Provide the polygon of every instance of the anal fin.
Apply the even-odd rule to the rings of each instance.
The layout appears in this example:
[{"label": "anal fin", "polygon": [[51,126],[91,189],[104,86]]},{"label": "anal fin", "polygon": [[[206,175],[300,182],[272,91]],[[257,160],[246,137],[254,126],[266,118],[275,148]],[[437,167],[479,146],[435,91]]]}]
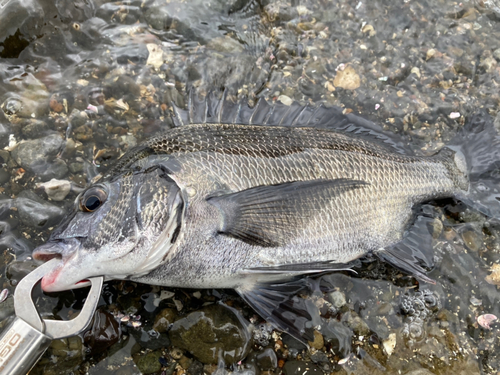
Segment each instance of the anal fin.
[{"label": "anal fin", "polygon": [[432,249],[432,236],[428,228],[429,223],[432,219],[423,216],[419,216],[413,225],[409,229],[406,235],[402,241],[391,246],[375,252],[374,253],[379,259],[406,273],[411,275],[420,280],[428,283],[435,284],[434,280],[426,276],[427,271],[423,266],[433,268],[433,262],[430,256],[426,256],[421,249]]},{"label": "anal fin", "polygon": [[312,317],[308,311],[306,305],[305,300],[295,295],[308,287],[302,278],[298,280],[282,283],[257,283],[250,289],[242,288],[236,289],[239,295],[265,320],[279,330],[291,335],[300,341],[307,345],[307,341],[314,341],[312,329],[306,327],[306,323],[311,321]]}]

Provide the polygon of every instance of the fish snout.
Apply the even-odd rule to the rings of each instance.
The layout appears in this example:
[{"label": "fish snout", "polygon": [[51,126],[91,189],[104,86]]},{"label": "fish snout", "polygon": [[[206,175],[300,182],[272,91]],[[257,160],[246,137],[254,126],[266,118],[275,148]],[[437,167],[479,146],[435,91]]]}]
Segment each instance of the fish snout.
[{"label": "fish snout", "polygon": [[77,239],[73,238],[68,241],[66,240],[61,240],[51,241],[38,247],[33,251],[32,255],[34,259],[38,261],[45,262],[55,258],[63,259],[74,253],[81,243]]}]

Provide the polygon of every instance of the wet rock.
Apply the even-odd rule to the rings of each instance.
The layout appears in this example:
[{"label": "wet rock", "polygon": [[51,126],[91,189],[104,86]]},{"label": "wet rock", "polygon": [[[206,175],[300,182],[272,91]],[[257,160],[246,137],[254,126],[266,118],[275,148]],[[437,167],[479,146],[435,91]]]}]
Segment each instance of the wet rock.
[{"label": "wet rock", "polygon": [[138,356],[137,360],[135,360],[138,370],[143,374],[149,374],[156,373],[160,371],[162,366],[159,359],[163,356],[161,350],[156,350],[158,351],[149,352],[145,354]]},{"label": "wet rock", "polygon": [[313,342],[309,341],[309,345],[314,348],[318,350],[322,349],[324,345],[324,340],[322,334],[317,331],[315,331],[313,332],[314,336],[314,340],[312,341]]},{"label": "wet rock", "polygon": [[343,320],[345,320],[347,324],[356,334],[361,335],[368,335],[371,331],[368,325],[362,318],[358,316],[355,312],[351,311],[344,315]]},{"label": "wet rock", "polygon": [[26,276],[30,272],[37,268],[37,266],[33,260],[26,260],[24,261],[16,261],[10,264],[7,268],[6,275],[9,280],[15,280],[16,283]]},{"label": "wet rock", "polygon": [[289,21],[297,17],[298,17],[297,7],[292,6],[286,2],[282,1],[274,2],[272,4],[268,4],[264,7],[264,11],[270,21],[275,21],[284,22]]},{"label": "wet rock", "polygon": [[70,373],[69,369],[81,363],[83,356],[84,348],[82,343],[82,339],[78,336],[73,336],[68,338],[53,340],[46,353],[45,354],[30,373],[39,374],[61,375]]},{"label": "wet rock", "polygon": [[166,7],[158,6],[153,6],[148,9],[144,12],[144,16],[148,24],[153,28],[158,30],[162,30],[167,29],[172,22],[172,18],[170,16],[169,12]]},{"label": "wet rock", "polygon": [[177,361],[182,368],[187,369],[189,368],[193,360],[193,359],[187,357],[183,355],[183,356]]},{"label": "wet rock", "polygon": [[319,374],[323,374],[323,372],[318,366],[314,364],[309,362],[297,361],[289,361],[284,364],[283,370],[284,375],[306,375]]},{"label": "wet rock", "polygon": [[[30,241],[20,236],[19,234],[11,230],[17,227],[18,223],[17,219],[8,217],[5,221],[0,221],[0,252],[4,252],[7,250],[9,255],[10,254],[14,255],[16,259],[20,260],[24,260],[28,255],[31,255],[32,250],[34,246]],[[14,201],[8,200],[12,203]]]},{"label": "wet rock", "polygon": [[493,264],[489,271],[491,273],[484,279],[490,284],[500,286],[500,264],[495,264],[497,263]]},{"label": "wet rock", "polygon": [[10,180],[10,176],[9,172],[7,172],[4,168],[0,168],[0,184],[3,184],[9,181]]},{"label": "wet rock", "polygon": [[132,294],[123,294],[123,295],[118,296],[117,301],[121,307],[121,309],[125,314],[132,315],[136,314],[142,307],[141,298]]},{"label": "wet rock", "polygon": [[153,330],[148,330],[145,328],[143,329],[129,329],[129,333],[135,340],[138,345],[142,348],[153,350],[157,350],[168,347],[171,343],[168,334],[164,333],[160,334]]},{"label": "wet rock", "polygon": [[50,181],[43,183],[38,184],[37,187],[44,189],[45,193],[46,193],[48,198],[55,201],[60,201],[64,200],[69,193],[71,189],[71,182],[66,180],[51,179]]},{"label": "wet rock", "polygon": [[11,153],[14,160],[21,166],[26,169],[32,169],[33,166],[40,165],[40,161],[46,161],[51,157],[55,156],[59,152],[65,143],[59,134],[53,134],[42,138],[31,140],[18,144],[16,148]]},{"label": "wet rock", "polygon": [[[25,42],[20,44],[26,46],[29,44],[26,40],[38,33],[43,22],[44,11],[37,0],[26,0],[21,2],[6,2],[2,3],[2,10],[0,13],[0,42],[7,44],[6,49],[0,56],[6,58],[16,58],[24,48],[18,48],[13,51],[9,48],[9,36],[12,44],[19,45],[21,40]],[[13,41],[15,34],[18,33],[17,39]]]},{"label": "wet rock", "polygon": [[74,135],[76,140],[83,141],[88,141],[93,139],[93,132],[91,127],[87,125],[83,125],[74,129]]},{"label": "wet rock", "polygon": [[171,341],[174,346],[188,351],[201,362],[207,364],[212,364],[217,363],[219,351],[227,364],[233,363],[238,361],[245,357],[250,346],[251,337],[244,321],[236,310],[222,305],[211,305],[190,314],[186,317],[175,322],[170,332]]},{"label": "wet rock", "polygon": [[276,369],[278,365],[277,358],[276,354],[273,349],[269,348],[267,348],[262,351],[256,355],[256,364],[258,368],[262,371],[268,370],[272,370]]},{"label": "wet rock", "polygon": [[326,353],[323,352],[319,350],[310,355],[311,361],[312,361],[317,364],[324,364],[329,363],[330,360],[326,354]]},{"label": "wet rock", "polygon": [[387,356],[391,356],[396,346],[397,342],[395,333],[391,333],[386,340],[383,341],[383,347],[387,355]]},{"label": "wet rock", "polygon": [[160,333],[163,333],[167,331],[172,324],[173,324],[177,317],[177,315],[176,311],[170,308],[166,308],[162,310],[156,315],[153,327],[154,330]]},{"label": "wet rock", "polygon": [[83,163],[75,162],[69,164],[69,168],[70,172],[74,174],[79,173],[83,171],[84,165]]},{"label": "wet rock", "polygon": [[22,132],[26,137],[31,138],[38,138],[42,135],[49,130],[49,127],[45,121],[38,120],[34,119],[28,119],[23,122],[22,127]]},{"label": "wet rock", "polygon": [[65,162],[61,159],[56,159],[51,162],[41,162],[32,166],[33,172],[43,181],[48,181],[52,179],[60,179],[65,177],[68,172],[68,168]]},{"label": "wet rock", "polygon": [[342,292],[338,291],[333,291],[335,292],[329,293],[328,298],[329,300],[336,309],[339,309],[346,304],[346,300],[345,296]]},{"label": "wet rock", "polygon": [[203,373],[203,364],[200,362],[196,360],[192,360],[192,361],[188,369],[188,374],[197,375],[202,375]]},{"label": "wet rock", "polygon": [[433,239],[437,239],[440,236],[442,232],[444,227],[442,221],[436,218],[435,219],[434,218],[430,224],[432,229],[432,231],[431,229]]},{"label": "wet rock", "polygon": [[95,313],[89,330],[86,331],[84,335],[84,342],[91,352],[92,353],[98,353],[102,352],[117,342],[118,342],[120,335],[119,325],[115,319],[108,311],[98,310]]},{"label": "wet rock", "polygon": [[54,205],[47,202],[22,197],[18,197],[15,201],[14,204],[18,211],[21,222],[25,225],[41,229],[57,224],[65,214],[64,210]]},{"label": "wet rock", "polygon": [[139,97],[141,89],[139,85],[135,81],[132,77],[126,76],[124,75],[113,81],[109,87],[106,87],[112,97],[116,98],[120,98],[126,95],[133,95],[133,97]]},{"label": "wet rock", "polygon": [[243,45],[236,40],[230,37],[220,37],[210,40],[207,47],[216,51],[226,53],[235,53],[235,54],[243,52],[244,48]]},{"label": "wet rock", "polygon": [[3,148],[9,145],[9,138],[12,133],[11,127],[6,123],[7,121],[2,111],[0,111],[0,148]]},{"label": "wet rock", "polygon": [[307,349],[307,347],[301,342],[296,339],[292,336],[287,334],[283,334],[285,335],[282,335],[282,341],[283,343],[286,347],[295,349],[299,351],[301,351]]},{"label": "wet rock", "polygon": [[482,233],[478,230],[478,231],[471,229],[469,229],[462,232],[461,235],[464,242],[470,250],[476,252],[482,247],[483,243],[483,237]]},{"label": "wet rock", "polygon": [[359,76],[353,67],[349,65],[344,68],[343,70],[341,69],[338,70],[333,83],[335,87],[339,87],[343,88],[347,90],[354,90],[360,87],[361,80]]}]

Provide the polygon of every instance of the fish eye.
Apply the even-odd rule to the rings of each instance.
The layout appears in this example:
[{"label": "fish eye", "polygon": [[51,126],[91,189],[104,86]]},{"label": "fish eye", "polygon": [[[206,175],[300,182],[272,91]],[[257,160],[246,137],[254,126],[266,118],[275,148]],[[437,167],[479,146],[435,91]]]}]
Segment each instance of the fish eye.
[{"label": "fish eye", "polygon": [[80,210],[84,212],[93,212],[99,208],[106,200],[107,196],[106,192],[100,188],[92,188],[85,193],[80,200]]}]

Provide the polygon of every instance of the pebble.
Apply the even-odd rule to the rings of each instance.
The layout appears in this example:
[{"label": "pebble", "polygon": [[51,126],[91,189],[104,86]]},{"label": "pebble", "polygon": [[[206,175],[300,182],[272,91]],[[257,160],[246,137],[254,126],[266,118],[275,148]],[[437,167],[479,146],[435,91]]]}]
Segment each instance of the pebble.
[{"label": "pebble", "polygon": [[348,65],[342,70],[338,69],[333,83],[335,87],[339,87],[343,88],[347,90],[354,90],[360,87],[361,80],[360,77],[352,66]]},{"label": "pebble", "polygon": [[37,266],[33,260],[27,260],[25,261],[15,261],[10,264],[7,268],[6,275],[9,280],[19,281],[29,273],[34,270]]},{"label": "pebble", "polygon": [[219,350],[227,365],[236,362],[245,357],[250,347],[251,337],[247,327],[244,326],[244,321],[236,310],[223,305],[211,305],[203,308],[190,314],[184,318],[177,320],[173,325],[169,333],[173,345],[179,348],[189,351],[196,359],[205,364],[212,364],[217,363]]},{"label": "pebble", "polygon": [[314,348],[318,350],[322,349],[324,345],[324,341],[323,337],[321,333],[315,330],[313,333],[314,335],[314,339],[311,343],[311,341],[309,341],[309,345]]},{"label": "pebble", "polygon": [[65,177],[68,172],[68,168],[65,162],[61,159],[56,159],[51,162],[41,162],[38,164],[33,166],[32,169],[42,181],[48,181],[52,179],[61,179]]},{"label": "pebble", "polygon": [[339,309],[345,305],[346,305],[346,300],[345,296],[342,292],[338,291],[335,291],[328,294],[329,300],[335,308]]},{"label": "pebble", "polygon": [[396,335],[395,333],[391,333],[386,340],[383,341],[383,347],[388,357],[390,357],[394,351],[397,342],[396,339]]},{"label": "pebble", "polygon": [[276,354],[274,350],[270,348],[267,348],[260,352],[256,355],[256,364],[261,371],[272,370],[276,369],[278,365],[278,360]]},{"label": "pebble", "polygon": [[60,201],[64,200],[69,193],[71,189],[71,182],[66,180],[60,180],[52,179],[49,181],[44,183],[40,183],[36,186],[39,188],[43,188],[49,199],[56,201]]},{"label": "pebble", "polygon": [[500,286],[500,264],[495,263],[495,264],[492,265],[489,271],[492,272],[484,279],[489,283],[495,285]]},{"label": "pebble", "polygon": [[224,53],[240,53],[244,51],[243,45],[236,40],[230,37],[218,37],[209,41],[207,47],[216,51]]},{"label": "pebble", "polygon": [[66,211],[50,203],[39,200],[35,200],[18,196],[15,200],[14,204],[18,211],[21,222],[25,225],[42,229],[55,225],[65,214]]},{"label": "pebble", "polygon": [[346,322],[349,327],[357,334],[363,336],[367,335],[371,332],[369,327],[365,321],[361,318],[353,311],[346,313],[345,317],[347,320]]},{"label": "pebble", "polygon": [[4,168],[0,168],[0,184],[3,184],[9,181],[10,179],[10,173],[5,170]]},{"label": "pebble", "polygon": [[470,300],[472,306],[481,306],[482,304],[482,300],[475,297],[471,297]]},{"label": "pebble", "polygon": [[490,324],[494,322],[498,319],[495,315],[491,314],[484,314],[477,317],[477,321],[480,326],[486,329],[491,330],[491,328]]},{"label": "pebble", "polygon": [[137,369],[143,374],[150,374],[157,373],[161,370],[162,366],[160,362],[160,359],[163,355],[160,349],[155,351],[150,352],[140,355],[136,361]]},{"label": "pebble", "polygon": [[37,139],[26,141],[18,144],[11,153],[14,160],[22,167],[26,169],[32,169],[33,166],[40,165],[42,161],[47,161],[49,157],[54,156],[60,151],[64,144],[64,142],[60,135],[56,134],[54,134]]},{"label": "pebble", "polygon": [[279,97],[278,95],[278,100],[282,103],[287,106],[289,106],[293,103],[293,99],[285,95],[280,95]]},{"label": "pebble", "polygon": [[28,119],[22,122],[22,134],[29,138],[38,138],[43,134],[49,130],[49,128],[48,124],[44,121],[39,120],[35,119]]},{"label": "pebble", "polygon": [[177,317],[177,312],[174,310],[170,308],[166,308],[162,310],[156,315],[155,320],[153,325],[153,329],[160,333],[163,333],[167,331],[171,325],[172,324],[173,324]]}]

